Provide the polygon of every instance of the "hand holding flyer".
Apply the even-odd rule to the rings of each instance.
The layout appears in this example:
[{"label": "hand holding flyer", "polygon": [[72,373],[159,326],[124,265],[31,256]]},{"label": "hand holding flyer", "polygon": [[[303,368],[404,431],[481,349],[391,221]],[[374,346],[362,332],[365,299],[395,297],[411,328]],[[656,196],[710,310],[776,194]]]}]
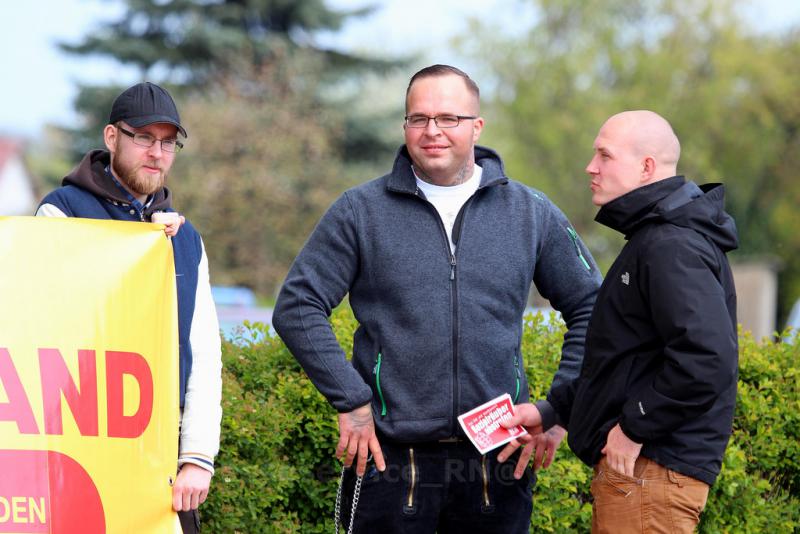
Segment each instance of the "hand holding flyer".
[{"label": "hand holding flyer", "polygon": [[500,422],[511,417],[514,413],[514,408],[510,395],[506,393],[493,399],[482,405],[459,416],[458,420],[466,434],[482,455],[516,438],[527,434],[525,428],[519,425],[508,429],[501,426]]}]

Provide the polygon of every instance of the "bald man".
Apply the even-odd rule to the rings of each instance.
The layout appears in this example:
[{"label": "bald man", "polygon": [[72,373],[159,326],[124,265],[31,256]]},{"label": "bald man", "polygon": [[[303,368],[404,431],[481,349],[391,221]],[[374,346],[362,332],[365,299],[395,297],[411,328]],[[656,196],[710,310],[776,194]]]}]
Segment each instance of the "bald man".
[{"label": "bald man", "polygon": [[[595,139],[593,156],[587,167],[594,205],[600,206],[596,221],[624,234],[627,242],[601,285],[587,333],[584,363],[578,380],[553,389],[546,400],[518,406],[517,416],[506,425],[521,423],[534,433],[558,424],[568,428],[569,446],[595,473],[591,488],[594,497],[592,533],[693,532],[706,502],[709,487],[719,474],[734,415],[738,361],[735,288],[725,253],[738,247],[734,220],[723,210],[723,184],[697,185],[675,174],[681,146],[669,123],[655,112],[639,110],[620,113],[606,120]],[[501,452],[500,462],[521,444],[514,442]],[[520,464],[527,461],[524,448]]]}]

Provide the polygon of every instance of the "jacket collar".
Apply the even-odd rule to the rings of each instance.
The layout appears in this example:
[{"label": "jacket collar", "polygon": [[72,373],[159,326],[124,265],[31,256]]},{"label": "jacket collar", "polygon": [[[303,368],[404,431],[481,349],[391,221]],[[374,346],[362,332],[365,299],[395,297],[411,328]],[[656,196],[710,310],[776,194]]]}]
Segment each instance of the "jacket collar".
[{"label": "jacket collar", "polygon": [[678,175],[633,190],[603,205],[596,216],[595,221],[611,228],[629,237],[634,230],[647,222],[658,218],[659,214],[655,207],[661,200],[680,190],[686,183],[684,176]]},{"label": "jacket collar", "polygon": [[[415,194],[417,189],[416,180],[411,166],[412,162],[406,146],[402,145],[398,151],[394,162],[392,171],[388,178],[386,188],[391,191],[400,193]],[[510,180],[506,177],[503,163],[499,155],[493,150],[476,144],[474,148],[475,161],[483,170],[479,189],[496,185],[505,184]]]},{"label": "jacket collar", "polygon": [[608,203],[597,214],[596,221],[623,233],[628,240],[636,230],[652,222],[667,223],[694,230],[711,240],[725,252],[736,249],[738,245],[738,237],[735,222],[731,216],[724,211],[724,186],[720,184],[706,184],[699,186],[681,176],[676,176],[635,190]]}]

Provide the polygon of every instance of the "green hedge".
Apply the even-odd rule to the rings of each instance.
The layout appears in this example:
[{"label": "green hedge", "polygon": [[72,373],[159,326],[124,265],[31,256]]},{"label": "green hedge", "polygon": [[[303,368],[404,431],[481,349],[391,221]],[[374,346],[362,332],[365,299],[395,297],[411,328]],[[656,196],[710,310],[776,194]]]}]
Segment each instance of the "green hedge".
[{"label": "green hedge", "polygon": [[[222,444],[208,502],[201,509],[206,530],[213,533],[333,532],[332,516],[341,464],[333,456],[338,436],[335,413],[310,382],[280,340],[267,336],[257,343],[244,341],[265,332],[263,325],[250,325],[240,338],[223,345],[224,370]],[[740,336],[740,367],[739,396],[732,441],[728,447],[722,473],[711,492],[699,532],[710,533],[800,532],[800,396],[799,345],[756,343],[749,335]],[[589,532],[591,509],[589,489],[591,470],[579,462],[564,443],[551,467],[541,472],[534,496],[534,512],[531,525],[534,532]],[[533,399],[543,396],[557,365],[564,325],[549,327],[539,315],[527,317],[522,346]],[[350,352],[355,321],[347,309],[337,311],[331,320],[340,343]]]}]

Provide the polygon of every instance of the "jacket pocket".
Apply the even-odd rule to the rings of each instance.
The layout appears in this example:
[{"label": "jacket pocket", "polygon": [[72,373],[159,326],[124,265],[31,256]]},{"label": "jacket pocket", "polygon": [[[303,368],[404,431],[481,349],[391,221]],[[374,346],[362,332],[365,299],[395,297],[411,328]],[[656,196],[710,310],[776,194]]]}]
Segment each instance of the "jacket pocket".
[{"label": "jacket pocket", "polygon": [[521,358],[518,350],[515,350],[513,361],[513,371],[514,377],[512,390],[512,403],[516,404],[519,398],[522,384]]},{"label": "jacket pocket", "polygon": [[386,416],[387,412],[387,407],[383,393],[381,385],[381,375],[382,357],[382,353],[378,351],[373,372],[375,379],[375,387],[380,401],[381,409],[380,413],[381,417]]}]

